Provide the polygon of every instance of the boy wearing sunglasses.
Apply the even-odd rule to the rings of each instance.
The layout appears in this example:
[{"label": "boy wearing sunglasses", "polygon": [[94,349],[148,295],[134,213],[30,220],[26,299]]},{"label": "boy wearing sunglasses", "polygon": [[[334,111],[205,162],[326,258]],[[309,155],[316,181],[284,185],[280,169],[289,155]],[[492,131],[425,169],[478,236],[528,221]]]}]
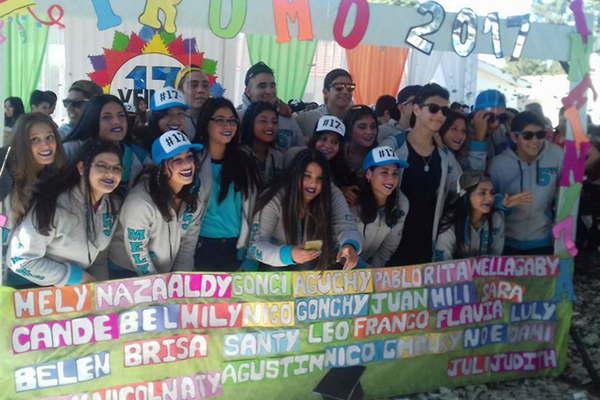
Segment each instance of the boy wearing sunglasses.
[{"label": "boy wearing sunglasses", "polygon": [[414,98],[413,113],[410,123],[411,129],[388,137],[379,145],[392,147],[397,157],[408,162],[409,166],[399,172],[401,176],[400,190],[408,198],[410,206],[405,222],[401,242],[390,259],[389,264],[398,266],[419,264],[432,261],[435,242],[446,199],[450,192],[456,192],[458,179],[463,171],[453,155],[446,147],[439,145],[435,138],[449,113],[449,91],[435,83],[424,85]]},{"label": "boy wearing sunglasses", "polygon": [[309,142],[320,118],[325,115],[333,115],[343,120],[346,114],[352,105],[352,101],[353,93],[356,87],[349,72],[343,69],[334,69],[327,74],[324,80],[323,92],[324,100],[324,104],[313,110],[302,112],[297,115],[296,119],[304,135],[306,142]]},{"label": "boy wearing sunglasses", "polygon": [[557,146],[547,141],[543,122],[532,112],[522,112],[515,117],[512,123],[510,135],[516,149],[508,148],[501,154],[493,158],[489,170],[494,186],[499,193],[511,195],[529,191],[533,196],[533,203],[513,207],[506,215],[506,235],[504,255],[553,254],[552,228],[555,203],[558,192],[558,184],[563,162],[563,151]]},{"label": "boy wearing sunglasses", "polygon": [[490,158],[501,153],[508,147],[509,143],[508,133],[510,122],[510,116],[506,111],[506,99],[504,94],[497,90],[491,89],[483,91],[477,96],[470,122],[472,133],[472,140],[470,146],[482,151],[488,151]]},{"label": "boy wearing sunglasses", "polygon": [[67,98],[63,99],[63,105],[67,111],[69,122],[61,126],[58,130],[59,135],[63,140],[69,135],[82,116],[84,108],[88,101],[95,97],[103,94],[102,89],[92,81],[88,80],[80,80],[73,83],[69,89]]}]

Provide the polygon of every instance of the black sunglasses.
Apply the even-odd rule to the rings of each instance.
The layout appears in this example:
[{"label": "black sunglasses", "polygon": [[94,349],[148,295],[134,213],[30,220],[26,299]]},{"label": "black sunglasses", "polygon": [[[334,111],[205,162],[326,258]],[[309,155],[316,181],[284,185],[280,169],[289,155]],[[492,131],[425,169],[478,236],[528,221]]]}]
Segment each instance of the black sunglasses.
[{"label": "black sunglasses", "polygon": [[431,103],[427,104],[422,104],[421,106],[422,108],[427,107],[430,113],[435,114],[441,111],[444,116],[447,116],[450,111],[450,108],[446,106],[441,106],[437,104]]},{"label": "black sunglasses", "polygon": [[517,132],[517,134],[523,137],[523,139],[527,140],[531,140],[535,137],[540,140],[545,139],[546,137],[546,131],[542,130],[540,130],[535,132],[527,131]]},{"label": "black sunglasses", "polygon": [[509,119],[509,115],[505,113],[501,114],[498,115],[491,112],[490,112],[485,115],[485,116],[488,122],[489,123],[493,123],[497,121],[502,124],[506,123]]},{"label": "black sunglasses", "polygon": [[78,108],[82,107],[89,100],[76,100],[64,99],[63,101],[63,105],[65,108],[69,108],[71,106]]}]

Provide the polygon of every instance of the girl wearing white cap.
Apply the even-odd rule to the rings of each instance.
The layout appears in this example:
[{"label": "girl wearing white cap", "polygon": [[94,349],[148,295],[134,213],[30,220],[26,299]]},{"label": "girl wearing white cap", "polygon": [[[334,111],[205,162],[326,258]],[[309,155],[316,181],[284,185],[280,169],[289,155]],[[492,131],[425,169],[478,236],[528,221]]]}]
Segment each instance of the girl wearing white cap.
[{"label": "girl wearing white cap", "polygon": [[250,250],[250,256],[268,268],[274,267],[295,270],[333,268],[336,262],[342,263],[345,268],[354,268],[357,264],[361,246],[360,236],[353,221],[354,219],[340,191],[332,183],[328,164],[325,158],[315,150],[305,149],[298,153],[285,173],[287,179],[281,180],[270,188],[262,195],[257,204]]},{"label": "girl wearing white cap", "polygon": [[[327,159],[332,175],[332,182],[340,188],[350,185],[351,180],[347,165],[344,156],[343,148],[346,130],[343,121],[331,114],[320,117],[314,130],[313,135],[308,144],[309,149],[318,151]],[[295,155],[307,147],[295,147],[288,150],[285,155],[285,165],[289,166]]]},{"label": "girl wearing white cap", "polygon": [[405,220],[409,207],[408,198],[399,190],[400,178],[400,170],[408,167],[407,162],[398,158],[394,153],[393,149],[384,146],[375,148],[367,154],[362,166],[366,179],[361,188],[356,206],[351,209],[355,213],[358,229],[363,239],[363,251],[361,257],[361,264],[365,263],[371,267],[385,267],[401,240]]},{"label": "girl wearing white cap", "polygon": [[70,161],[76,159],[80,148],[87,140],[100,139],[118,143],[123,153],[123,174],[118,190],[120,195],[125,196],[130,188],[134,185],[137,178],[145,165],[150,165],[151,161],[146,151],[132,142],[130,133],[128,129],[127,112],[123,103],[116,96],[105,94],[94,97],[88,101],[83,114],[77,125],[71,133],[65,140],[64,149]]},{"label": "girl wearing white cap", "polygon": [[168,131],[155,140],[152,147],[152,159],[156,166],[150,167],[139,182],[130,192],[124,203],[119,220],[119,226],[109,252],[109,268],[112,279],[169,272],[175,270],[193,270],[193,259],[200,229],[202,210],[201,204],[198,199],[200,184],[197,165],[194,153],[202,150],[203,146],[198,144],[191,144],[185,134],[179,131]]},{"label": "girl wearing white cap", "polygon": [[154,92],[150,102],[151,114],[147,129],[144,130],[143,137],[139,138],[144,148],[150,151],[152,145],[156,139],[166,132],[172,130],[184,132],[186,124],[186,111],[189,107],[185,102],[184,95],[179,91],[171,87],[165,87]]},{"label": "girl wearing white cap", "polygon": [[21,224],[14,230],[10,243],[7,258],[9,267],[17,274],[37,285],[46,286],[76,285],[107,278],[106,259],[100,256],[108,246],[112,238],[121,199],[114,192],[119,185],[122,172],[122,154],[119,146],[114,143],[95,139],[85,144],[75,165],[71,166],[65,175],[57,176],[41,185],[39,191],[34,198],[35,203]]},{"label": "girl wearing white cap", "polygon": [[255,103],[250,104],[245,111],[241,126],[242,143],[252,149],[257,160],[263,183],[266,186],[279,176],[284,167],[284,156],[282,152],[276,148],[278,132],[278,121],[279,115],[276,106],[269,102],[260,101]]},{"label": "girl wearing white cap", "polygon": [[195,265],[197,269],[207,271],[235,271],[239,269],[241,262],[245,261],[255,201],[261,181],[255,158],[249,149],[244,146],[240,146],[239,121],[235,108],[229,100],[222,98],[209,98],[203,107],[198,122],[197,135],[193,141],[204,144],[204,150],[197,155],[201,170],[200,176],[203,188],[201,198],[204,213],[201,230],[195,257]]}]

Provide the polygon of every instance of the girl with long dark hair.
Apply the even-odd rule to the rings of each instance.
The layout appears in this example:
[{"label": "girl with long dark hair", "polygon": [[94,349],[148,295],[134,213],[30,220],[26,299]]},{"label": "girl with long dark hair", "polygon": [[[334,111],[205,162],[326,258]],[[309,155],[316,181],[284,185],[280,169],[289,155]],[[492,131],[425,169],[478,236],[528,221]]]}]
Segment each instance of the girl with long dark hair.
[{"label": "girl with long dark hair", "polygon": [[147,172],[142,175],[140,181],[129,193],[123,205],[119,220],[120,224],[110,248],[109,259],[109,267],[111,279],[168,272],[179,270],[193,271],[194,254],[199,235],[202,212],[198,199],[198,191],[200,187],[199,172],[194,153],[202,150],[203,146],[198,144],[191,144],[185,133],[178,131],[168,131],[155,140],[152,147],[152,157],[156,166],[148,167]]},{"label": "girl with long dark hair", "polygon": [[203,144],[204,150],[196,155],[200,166],[200,179],[204,187],[200,199],[204,214],[195,259],[195,267],[200,270],[233,271],[238,270],[241,262],[245,259],[250,233],[253,211],[258,189],[262,185],[255,158],[250,149],[240,145],[239,120],[235,108],[231,102],[224,98],[211,98],[203,105],[197,124],[197,131],[193,142]]},{"label": "girl with long dark hair", "polygon": [[[345,187],[350,185],[352,181],[351,175],[346,164],[344,156],[345,125],[340,119],[332,115],[321,116],[314,130],[313,135],[308,143],[308,148],[319,152],[327,159],[332,175],[333,183],[340,188]],[[288,150],[285,155],[285,165],[288,166],[296,155],[307,147],[295,147]]]},{"label": "girl with long dark hair", "polygon": [[258,162],[258,165],[264,185],[267,185],[279,176],[284,167],[284,156],[282,152],[276,148],[278,131],[278,121],[279,115],[276,106],[269,102],[260,101],[255,103],[250,104],[245,111],[241,126],[242,143],[252,149],[255,156]]},{"label": "girl with long dark hair", "polygon": [[95,97],[88,101],[82,116],[77,125],[65,141],[64,148],[70,161],[74,160],[83,143],[92,139],[98,139],[115,142],[119,145],[123,154],[123,174],[118,192],[124,197],[135,182],[145,165],[151,165],[151,160],[145,150],[138,146],[131,143],[127,118],[127,112],[124,105],[116,96],[105,94]]},{"label": "girl with long dark hair", "polygon": [[121,201],[120,197],[114,193],[120,182],[122,171],[122,154],[120,148],[112,142],[97,140],[90,140],[84,146],[76,163],[68,168],[66,173],[55,177],[40,185],[40,189],[34,198],[34,204],[23,221],[14,231],[10,241],[7,258],[9,267],[17,274],[37,285],[44,286],[53,286],[76,285],[107,278],[106,260],[102,257],[98,257],[108,246],[112,238]]},{"label": "girl with long dark hair", "polygon": [[7,97],[4,102],[4,127],[9,129],[13,127],[20,116],[25,113],[23,101],[18,97]]},{"label": "girl with long dark hair", "polygon": [[[12,228],[19,225],[29,210],[32,203],[32,199],[37,190],[39,183],[61,173],[66,162],[56,125],[51,118],[43,114],[37,113],[23,115],[15,126],[11,145],[0,150],[0,214],[4,220],[1,230],[2,234],[0,260],[4,260],[8,244],[9,235]],[[3,269],[3,283],[10,286],[17,287],[29,284],[9,270]]]},{"label": "girl with long dark hair", "polygon": [[344,149],[344,157],[349,170],[349,174],[351,181],[348,185],[342,188],[344,195],[350,206],[356,206],[360,182],[364,177],[364,173],[362,169],[362,163],[368,153],[377,146],[378,122],[375,112],[369,107],[365,105],[357,105],[350,108],[344,120],[346,131],[347,140]]},{"label": "girl with long dark hair", "polygon": [[468,134],[468,121],[466,115],[453,111],[449,111],[447,115],[444,123],[439,130],[439,134],[444,146],[450,150],[464,171],[471,170],[484,171],[486,168],[488,152],[487,151],[487,142],[469,139]]},{"label": "girl with long dark hair", "polygon": [[460,191],[459,196],[449,204],[440,225],[440,233],[436,242],[435,253],[435,260],[440,261],[486,255],[501,255],[504,247],[504,217],[502,212],[495,209],[494,188],[490,177],[481,172],[475,171],[467,171],[459,179]]},{"label": "girl with long dark hair", "polygon": [[409,209],[408,198],[399,190],[400,178],[400,170],[409,166],[406,162],[398,158],[390,147],[377,147],[369,152],[363,163],[363,169],[365,173],[365,180],[362,184],[358,199],[358,206],[351,208],[356,217],[358,230],[362,234],[363,250],[361,257],[361,262],[371,267],[382,267],[387,266],[388,262],[401,240],[405,219]]},{"label": "girl with long dark hair", "polygon": [[354,268],[358,262],[358,254],[361,250],[360,237],[353,221],[353,217],[340,191],[331,183],[331,174],[327,160],[318,151],[306,149],[298,153],[284,174],[285,179],[281,179],[274,185],[261,195],[256,208],[250,255],[268,268],[273,267],[288,267],[292,270],[315,269],[328,269],[333,267],[336,262],[343,262],[344,268]]}]

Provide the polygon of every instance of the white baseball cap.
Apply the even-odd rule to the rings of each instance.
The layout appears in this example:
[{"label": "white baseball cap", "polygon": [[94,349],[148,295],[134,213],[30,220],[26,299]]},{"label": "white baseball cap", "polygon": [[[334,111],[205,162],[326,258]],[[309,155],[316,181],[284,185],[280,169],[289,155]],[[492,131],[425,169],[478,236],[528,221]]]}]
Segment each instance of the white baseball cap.
[{"label": "white baseball cap", "polygon": [[332,115],[325,115],[320,118],[315,129],[314,133],[317,134],[328,132],[336,133],[341,136],[343,140],[345,136],[345,124],[338,118]]},{"label": "white baseball cap", "polygon": [[189,107],[185,102],[184,96],[182,92],[177,90],[172,87],[165,87],[161,89],[156,91],[152,97],[150,107],[152,111],[161,111],[166,110],[170,108],[177,107],[185,109],[188,109]]},{"label": "white baseball cap", "polygon": [[192,144],[184,133],[176,130],[172,130],[166,132],[156,139],[154,141],[152,145],[152,159],[155,164],[159,166],[162,161],[170,159],[190,149],[195,152],[203,150],[203,146],[200,144]]},{"label": "white baseball cap", "polygon": [[368,153],[363,162],[362,168],[366,171],[372,167],[379,167],[392,164],[396,164],[400,168],[406,168],[410,165],[404,160],[402,160],[397,156],[392,148],[387,146],[381,146],[373,149]]}]

